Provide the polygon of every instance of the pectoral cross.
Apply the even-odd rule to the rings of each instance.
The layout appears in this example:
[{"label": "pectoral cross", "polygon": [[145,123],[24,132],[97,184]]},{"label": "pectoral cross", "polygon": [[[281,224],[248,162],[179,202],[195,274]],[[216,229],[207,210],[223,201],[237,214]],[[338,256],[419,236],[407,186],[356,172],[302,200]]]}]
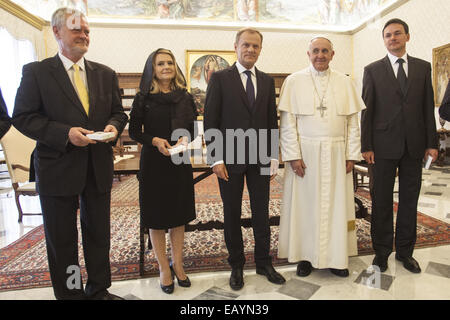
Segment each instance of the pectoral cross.
[{"label": "pectoral cross", "polygon": [[323,102],[326,95],[330,79],[330,74],[332,73],[328,73],[328,78],[324,93],[322,97],[319,95],[312,73],[310,73],[311,79],[316,93],[319,99],[320,102],[320,106],[316,109],[320,111],[321,117],[322,118],[323,116],[323,112],[328,108],[324,107]]},{"label": "pectoral cross", "polygon": [[323,106],[323,103],[321,103],[319,107],[316,109],[320,111],[321,117],[323,117],[323,113],[327,108]]}]

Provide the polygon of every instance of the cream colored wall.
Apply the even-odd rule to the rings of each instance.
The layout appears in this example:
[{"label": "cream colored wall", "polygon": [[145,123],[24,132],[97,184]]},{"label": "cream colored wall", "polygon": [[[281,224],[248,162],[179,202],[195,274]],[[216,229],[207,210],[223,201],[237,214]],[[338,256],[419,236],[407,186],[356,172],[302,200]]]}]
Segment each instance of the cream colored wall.
[{"label": "cream colored wall", "polygon": [[[144,64],[149,54],[156,49],[162,47],[171,49],[174,54],[181,68],[185,73],[185,50],[234,50],[233,46],[236,30],[216,30],[188,29],[152,27],[141,27],[123,28],[98,26],[91,23],[91,43],[86,58],[108,65],[118,72],[142,72]],[[309,62],[306,53],[310,39],[317,34],[313,33],[273,32],[263,31],[264,40],[262,53],[256,66],[265,72],[276,73],[291,73],[307,66]],[[332,65],[343,72],[352,73],[352,51],[350,35],[329,34],[328,36],[334,43],[339,53]],[[53,39],[49,38],[53,42],[48,44],[49,49],[49,55],[54,55],[58,49]],[[46,31],[50,34],[50,28]]]},{"label": "cream colored wall", "polygon": [[450,0],[410,0],[392,12],[379,19],[375,22],[366,26],[363,30],[353,35],[354,53],[354,76],[359,86],[361,86],[364,66],[385,56],[387,52],[385,48],[381,34],[384,23],[393,18],[400,18],[409,24],[411,40],[407,43],[407,51],[410,55],[432,62],[432,49],[450,42]]},{"label": "cream colored wall", "polygon": [[[323,34],[333,42],[336,53],[331,65],[335,69],[351,75],[355,80],[359,91],[361,91],[363,70],[366,65],[385,56],[386,52],[381,35],[382,27],[387,20],[397,17],[406,21],[410,27],[411,40],[407,45],[407,50],[410,55],[432,62],[432,49],[450,42],[450,0],[409,0],[398,8],[368,24],[361,30],[352,35],[338,34]],[[108,65],[118,72],[141,72],[147,57],[152,51],[160,47],[168,48],[173,51],[181,68],[185,73],[185,50],[232,50],[236,30],[202,29],[194,27],[171,27],[143,26],[113,27],[91,23],[91,45],[86,58]],[[318,34],[310,32],[287,32],[263,31],[264,39],[262,52],[257,64],[258,69],[271,73],[291,73],[306,67],[309,63],[306,53],[310,39]],[[49,25],[40,31],[4,10],[0,8],[0,26],[5,26],[18,39],[26,38],[31,40],[36,47],[39,60],[54,55],[57,51],[57,46]],[[450,123],[447,121],[446,128],[450,129]]]},{"label": "cream colored wall", "polygon": [[[432,60],[432,48],[450,42],[450,0],[409,0],[397,9],[372,23],[353,35],[325,34],[334,43],[336,54],[332,63],[332,67],[342,72],[351,74],[360,89],[364,66],[375,60],[382,58],[386,53],[381,36],[382,25],[390,18],[397,17],[404,19],[410,26],[411,40],[408,44],[408,52],[412,55],[430,61]],[[203,30],[199,28],[179,28],[175,27],[137,26],[124,28],[103,26],[92,23],[91,28],[91,43],[87,58],[107,65],[119,72],[141,72],[148,54],[159,47],[166,47],[173,51],[181,68],[185,72],[185,50],[232,50],[236,30]],[[299,32],[285,32],[263,31],[264,38],[263,49],[257,65],[263,71],[274,73],[291,73],[307,66],[309,62],[306,53],[309,41],[317,33]],[[7,25],[8,29],[15,30],[32,38],[38,50],[39,59],[54,55],[58,50],[49,25],[41,32],[0,8],[0,25]]]}]

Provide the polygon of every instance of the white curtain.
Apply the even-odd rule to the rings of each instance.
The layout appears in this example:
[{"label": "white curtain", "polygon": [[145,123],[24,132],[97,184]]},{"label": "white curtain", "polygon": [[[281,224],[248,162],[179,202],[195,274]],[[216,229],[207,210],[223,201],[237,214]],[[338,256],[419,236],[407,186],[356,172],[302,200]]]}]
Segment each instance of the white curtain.
[{"label": "white curtain", "polygon": [[7,106],[9,115],[11,115],[14,107],[14,103],[16,92],[21,80],[23,65],[37,60],[34,47],[31,41],[27,40],[17,40],[4,28],[0,27],[0,42],[2,45],[2,50],[0,50],[0,87]]}]

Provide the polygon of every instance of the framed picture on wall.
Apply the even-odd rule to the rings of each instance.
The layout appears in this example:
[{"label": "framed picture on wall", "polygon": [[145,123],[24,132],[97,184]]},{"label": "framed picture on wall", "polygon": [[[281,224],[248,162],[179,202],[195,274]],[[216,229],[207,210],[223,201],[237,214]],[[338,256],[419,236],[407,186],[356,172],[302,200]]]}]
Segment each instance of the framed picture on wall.
[{"label": "framed picture on wall", "polygon": [[439,107],[441,103],[444,96],[445,92],[450,76],[450,43],[433,49],[433,82],[435,102],[435,106]]},{"label": "framed picture on wall", "polygon": [[186,50],[186,78],[188,90],[193,96],[196,104],[199,116],[203,116],[206,91],[207,86],[212,74],[216,71],[222,70],[231,66],[237,59],[234,51],[210,51],[190,50]]}]

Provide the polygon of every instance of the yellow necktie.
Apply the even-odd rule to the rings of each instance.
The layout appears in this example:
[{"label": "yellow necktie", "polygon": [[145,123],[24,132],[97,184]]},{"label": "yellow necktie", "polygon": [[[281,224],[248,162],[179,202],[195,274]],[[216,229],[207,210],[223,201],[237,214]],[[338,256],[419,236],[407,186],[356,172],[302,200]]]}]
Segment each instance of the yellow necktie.
[{"label": "yellow necktie", "polygon": [[79,68],[80,67],[76,64],[73,65],[74,73],[74,80],[77,91],[80,99],[87,115],[89,115],[89,99],[86,87],[85,87],[84,83],[81,78]]}]

